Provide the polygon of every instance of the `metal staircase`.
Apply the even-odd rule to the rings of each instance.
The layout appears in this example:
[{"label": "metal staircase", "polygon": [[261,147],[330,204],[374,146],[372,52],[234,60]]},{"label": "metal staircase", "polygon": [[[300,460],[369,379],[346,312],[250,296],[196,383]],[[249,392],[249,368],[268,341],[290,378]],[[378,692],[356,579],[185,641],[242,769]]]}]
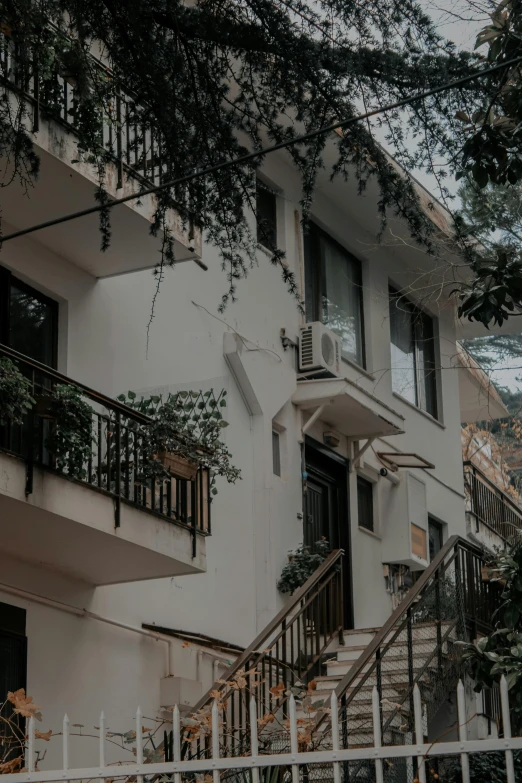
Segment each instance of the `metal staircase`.
[{"label": "metal staircase", "polygon": [[[423,718],[426,736],[430,722],[455,688],[459,674],[459,642],[469,640],[491,629],[491,619],[501,600],[499,587],[494,583],[482,581],[483,552],[464,539],[456,536],[450,538],[383,627],[342,632],[342,552],[333,552],[282,611],[197,706],[195,720],[204,724],[215,700],[222,715],[220,751],[224,756],[249,749],[252,715],[248,695],[256,695],[260,753],[289,750],[287,710],[290,691],[299,698],[300,738],[301,749],[332,747],[332,721],[327,707],[331,693],[335,689],[339,707],[338,720],[344,748],[373,745],[371,692],[376,685],[381,705],[382,745],[406,744],[412,740],[414,686],[418,684],[425,706]],[[343,764],[345,781],[373,781],[374,766],[368,761]],[[405,765],[393,764],[386,767],[386,781],[412,782],[416,772]],[[186,742],[185,753],[207,753],[212,739],[204,730],[197,730],[197,741]],[[333,779],[332,770],[316,766],[305,774],[309,782]]]}]

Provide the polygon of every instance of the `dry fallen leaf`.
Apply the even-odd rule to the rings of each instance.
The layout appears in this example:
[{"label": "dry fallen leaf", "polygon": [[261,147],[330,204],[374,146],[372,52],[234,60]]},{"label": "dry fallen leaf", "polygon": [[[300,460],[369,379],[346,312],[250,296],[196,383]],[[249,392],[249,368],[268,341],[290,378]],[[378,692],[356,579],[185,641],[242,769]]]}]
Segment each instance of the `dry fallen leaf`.
[{"label": "dry fallen leaf", "polygon": [[49,741],[53,732],[51,731],[53,730],[49,730],[46,732],[41,732],[37,730],[35,732],[35,738],[37,739],[41,739],[47,741]]},{"label": "dry fallen leaf", "polygon": [[279,698],[285,690],[285,684],[283,683],[279,683],[279,684],[270,688],[270,693],[277,698]]},{"label": "dry fallen leaf", "polygon": [[186,648],[191,646],[191,643],[187,641],[186,641],[181,644],[182,648]]},{"label": "dry fallen leaf", "polygon": [[23,762],[23,757],[21,756],[6,762],[0,764],[0,774],[7,774],[12,773],[21,768],[22,760]]},{"label": "dry fallen leaf", "polygon": [[34,717],[41,721],[42,717],[38,711],[41,708],[33,703],[33,697],[29,696],[26,696],[25,689],[22,688],[14,692],[8,692],[7,700],[14,705],[14,713],[19,714],[27,718]]}]

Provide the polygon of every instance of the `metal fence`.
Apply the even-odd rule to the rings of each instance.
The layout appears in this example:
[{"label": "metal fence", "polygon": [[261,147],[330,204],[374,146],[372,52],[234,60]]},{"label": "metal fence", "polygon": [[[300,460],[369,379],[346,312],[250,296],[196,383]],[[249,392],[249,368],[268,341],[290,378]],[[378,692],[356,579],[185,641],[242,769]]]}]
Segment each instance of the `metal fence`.
[{"label": "metal fence", "polygon": [[382,711],[377,688],[372,691],[373,736],[371,743],[363,747],[346,747],[339,729],[337,697],[333,693],[330,702],[333,728],[331,749],[316,750],[311,742],[304,746],[298,709],[293,694],[289,695],[286,729],[288,735],[289,753],[262,752],[258,734],[259,721],[257,704],[253,695],[244,705],[250,716],[250,750],[248,754],[223,757],[221,749],[222,708],[217,701],[213,704],[210,720],[201,724],[200,731],[209,737],[212,752],[210,756],[191,760],[180,760],[184,731],[184,722],[177,707],[173,709],[171,721],[167,724],[170,738],[161,749],[162,760],[148,763],[144,748],[142,715],[138,708],[135,720],[134,763],[106,764],[107,733],[104,713],[100,715],[98,749],[94,752],[91,766],[74,769],[69,750],[69,720],[64,718],[61,736],[62,752],[62,765],[60,769],[39,770],[37,745],[38,739],[34,717],[29,718],[24,750],[26,770],[2,775],[4,783],[46,783],[52,781],[95,780],[119,780],[144,782],[166,780],[177,782],[199,779],[215,783],[225,779],[247,781],[253,783],[275,779],[268,771],[276,768],[279,772],[279,780],[294,783],[307,780],[309,771],[318,765],[329,772],[326,778],[335,783],[348,782],[350,763],[365,761],[370,771],[365,780],[374,783],[383,783],[389,778],[388,771],[395,766],[403,771],[405,777],[395,776],[394,780],[406,780],[407,770],[413,770],[418,783],[426,783],[434,777],[433,766],[444,761],[446,771],[452,764],[457,770],[457,779],[463,783],[478,782],[473,768],[477,757],[483,754],[493,754],[498,764],[497,780],[515,783],[515,761],[517,769],[522,751],[522,737],[512,737],[507,684],[504,677],[500,684],[503,736],[499,738],[468,739],[471,722],[466,710],[464,685],[459,681],[456,692],[457,720],[454,727],[457,738],[448,742],[444,735],[432,742],[427,742],[425,737],[423,704],[420,690],[416,686],[413,700],[414,728],[409,744],[382,746]]},{"label": "metal fence", "polygon": [[464,462],[464,472],[467,510],[475,516],[478,533],[480,524],[485,525],[504,540],[509,541],[522,529],[522,511],[505,492],[500,489],[481,471],[472,462]]}]

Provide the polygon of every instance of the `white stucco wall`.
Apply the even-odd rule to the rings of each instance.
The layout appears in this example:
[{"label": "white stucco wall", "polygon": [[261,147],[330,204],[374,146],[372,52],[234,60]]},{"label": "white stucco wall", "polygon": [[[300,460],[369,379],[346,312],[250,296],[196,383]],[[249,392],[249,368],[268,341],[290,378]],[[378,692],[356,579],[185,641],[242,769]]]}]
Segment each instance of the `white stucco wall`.
[{"label": "white stucco wall", "polygon": [[[59,370],[113,397],[129,389],[226,388],[228,393],[226,441],[243,476],[234,487],[221,482],[212,510],[212,535],[206,546],[207,573],[93,589],[64,580],[43,567],[4,568],[4,582],[137,626],[149,623],[205,634],[246,646],[282,604],[275,585],[289,550],[302,542],[300,438],[301,416],[289,399],[295,379],[295,354],[282,350],[280,329],[295,340],[302,317],[263,250],[258,253],[259,264],[238,287],[238,299],[221,316],[216,312],[226,283],[217,249],[205,245],[202,255],[209,271],[188,263],[167,272],[158,297],[147,350],[147,329],[155,283],[150,271],[97,280],[53,253],[36,238],[5,244],[0,262],[60,302]],[[314,217],[362,261],[367,373],[345,362],[344,374],[405,417],[405,434],[373,443],[375,450],[414,452],[434,463],[436,469],[420,473],[426,483],[428,511],[446,525],[446,534],[467,534],[464,514],[457,371],[453,369],[455,334],[453,307],[425,304],[438,319],[440,366],[438,378],[443,417],[438,422],[394,395],[391,388],[388,283],[404,284],[418,275],[417,265],[428,263],[425,256],[397,243],[379,245],[354,210],[376,211],[373,200],[329,199],[323,186],[313,210]],[[138,699],[145,714],[159,707],[159,680],[165,673],[163,644],[0,593],[1,600],[28,608],[29,661],[28,688],[52,712],[55,727],[59,712],[72,702],[75,722],[95,722],[100,709],[111,710],[132,716]],[[380,626],[392,610],[381,567],[388,557],[382,540],[399,522],[389,512],[394,487],[386,478],[378,478],[376,535],[360,530],[357,523],[356,474],[350,473],[350,527],[355,627]],[[279,202],[279,239],[299,280],[301,273],[295,215],[299,198],[298,185],[288,165],[273,158],[265,173],[285,191]],[[236,330],[253,350],[244,353],[263,413],[251,415],[223,355],[223,334]],[[272,475],[272,420],[275,416],[282,431],[282,477]],[[177,674],[195,677],[188,651],[177,650]],[[381,466],[369,449],[364,463],[375,477]],[[328,423],[319,420],[308,434],[320,441]],[[337,452],[350,458],[351,448],[343,437]],[[97,253],[98,238],[93,238],[93,253]]]}]

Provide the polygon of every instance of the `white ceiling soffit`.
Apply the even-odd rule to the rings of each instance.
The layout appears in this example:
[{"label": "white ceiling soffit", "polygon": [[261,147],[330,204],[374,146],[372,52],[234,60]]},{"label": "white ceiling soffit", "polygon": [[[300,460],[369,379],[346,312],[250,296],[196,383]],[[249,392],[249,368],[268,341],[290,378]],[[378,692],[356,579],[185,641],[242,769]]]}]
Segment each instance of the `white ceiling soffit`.
[{"label": "white ceiling soffit", "polygon": [[509,413],[503,402],[497,389],[487,374],[480,365],[458,342],[457,347],[459,386],[460,408],[461,421],[465,423],[508,417]]},{"label": "white ceiling soffit", "polygon": [[325,406],[320,418],[334,429],[351,439],[355,440],[400,434],[404,432],[404,417],[347,379],[333,379],[299,381],[291,400],[299,409],[312,411],[320,406]]}]

